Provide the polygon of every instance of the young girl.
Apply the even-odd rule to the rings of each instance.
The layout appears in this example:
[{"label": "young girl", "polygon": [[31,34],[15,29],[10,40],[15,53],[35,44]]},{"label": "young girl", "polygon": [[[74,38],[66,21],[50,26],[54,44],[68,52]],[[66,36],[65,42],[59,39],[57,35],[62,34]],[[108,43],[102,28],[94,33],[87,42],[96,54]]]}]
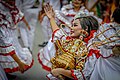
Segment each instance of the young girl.
[{"label": "young girl", "polygon": [[71,27],[72,22],[76,14],[80,11],[86,10],[85,9],[85,1],[83,0],[72,0],[70,4],[63,6],[59,12],[59,10],[55,10],[55,14],[57,19],[62,23],[67,25],[67,26]]},{"label": "young girl", "polygon": [[[48,4],[47,6],[46,4],[45,11],[47,15],[50,20],[53,32],[52,36],[53,34],[52,39],[53,43],[56,43],[57,40],[62,40],[60,41],[65,40],[71,42],[75,39],[82,40],[84,39],[85,42],[88,43],[88,40],[93,37],[93,33],[97,30],[98,26],[99,26],[97,21],[94,17],[90,16],[87,16],[85,13],[79,14],[73,22],[73,27],[71,28],[72,30],[71,29],[71,34],[65,35],[64,31],[58,27],[56,23],[55,22],[55,21],[52,9],[51,8]],[[53,46],[52,48],[48,47],[49,48],[51,49],[49,53],[50,54],[44,53],[40,53],[39,59],[41,63],[46,70],[51,70],[51,65],[52,65],[50,61],[50,59],[54,57],[56,54],[55,54],[57,50],[57,48],[56,50]],[[87,32],[89,35],[88,37],[85,32],[84,35],[81,31]],[[74,52],[79,54],[79,51],[76,51]],[[67,46],[70,44],[65,45]],[[82,48],[84,46],[83,44]],[[60,44],[63,45],[65,44]],[[86,35],[86,39],[85,37]],[[77,46],[76,48],[78,48]],[[68,36],[69,35],[71,36]]]},{"label": "young girl", "polygon": [[114,12],[112,17],[114,22],[100,26],[97,32],[94,37],[90,40],[88,45],[89,51],[88,58],[86,62],[85,67],[83,70],[67,70],[60,68],[55,69],[50,72],[56,77],[61,74],[62,75],[63,75],[76,80],[119,80],[120,78],[120,47],[120,8],[117,8]]},{"label": "young girl", "polygon": [[4,69],[6,73],[9,73],[18,71],[23,72],[28,69],[33,65],[32,55],[30,53],[28,49],[23,49],[20,45],[16,36],[16,29],[15,25],[20,21],[24,18],[23,17],[20,13],[20,12],[17,8],[15,4],[15,0],[10,1],[8,0],[0,0],[0,8],[1,6],[0,11],[0,63],[1,65]]}]

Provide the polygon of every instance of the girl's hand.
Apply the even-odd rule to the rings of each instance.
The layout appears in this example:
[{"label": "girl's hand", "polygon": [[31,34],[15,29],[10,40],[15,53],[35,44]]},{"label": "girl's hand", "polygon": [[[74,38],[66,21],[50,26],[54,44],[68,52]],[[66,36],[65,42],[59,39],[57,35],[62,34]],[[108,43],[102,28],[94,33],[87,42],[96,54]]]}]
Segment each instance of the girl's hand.
[{"label": "girl's hand", "polygon": [[52,6],[51,6],[47,3],[46,5],[45,3],[44,10],[49,19],[52,18],[54,18],[54,12],[52,8]]},{"label": "girl's hand", "polygon": [[53,69],[51,72],[53,76],[57,77],[61,74],[61,70],[62,72],[63,68],[55,68],[57,69]]},{"label": "girl's hand", "polygon": [[25,66],[27,66],[25,63],[21,62],[17,65],[19,65],[19,71],[22,73],[24,73],[25,69],[26,70]]},{"label": "girl's hand", "polygon": [[46,17],[46,14],[44,12],[43,14],[39,16],[39,20],[41,24],[45,15]]}]

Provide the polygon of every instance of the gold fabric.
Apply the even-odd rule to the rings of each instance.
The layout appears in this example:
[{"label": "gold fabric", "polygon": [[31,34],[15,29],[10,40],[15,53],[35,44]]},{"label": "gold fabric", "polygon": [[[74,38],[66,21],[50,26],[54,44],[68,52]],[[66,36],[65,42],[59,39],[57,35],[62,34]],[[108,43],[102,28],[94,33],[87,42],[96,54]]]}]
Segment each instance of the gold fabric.
[{"label": "gold fabric", "polygon": [[55,57],[51,59],[52,67],[53,68],[57,68],[72,69],[83,69],[86,57],[87,57],[88,51],[86,46],[84,42],[79,39],[71,39],[69,40],[57,40],[55,44],[56,46],[56,51],[57,49],[56,54],[56,56]]}]

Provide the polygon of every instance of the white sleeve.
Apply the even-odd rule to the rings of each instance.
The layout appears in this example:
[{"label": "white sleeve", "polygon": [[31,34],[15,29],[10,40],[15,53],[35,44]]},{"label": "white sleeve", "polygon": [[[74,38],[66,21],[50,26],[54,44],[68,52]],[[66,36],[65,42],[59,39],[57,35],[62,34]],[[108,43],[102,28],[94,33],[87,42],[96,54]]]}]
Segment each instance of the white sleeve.
[{"label": "white sleeve", "polygon": [[57,30],[55,30],[52,35],[52,41],[55,42],[57,40],[66,39],[66,35],[64,34],[63,30],[59,29]]}]

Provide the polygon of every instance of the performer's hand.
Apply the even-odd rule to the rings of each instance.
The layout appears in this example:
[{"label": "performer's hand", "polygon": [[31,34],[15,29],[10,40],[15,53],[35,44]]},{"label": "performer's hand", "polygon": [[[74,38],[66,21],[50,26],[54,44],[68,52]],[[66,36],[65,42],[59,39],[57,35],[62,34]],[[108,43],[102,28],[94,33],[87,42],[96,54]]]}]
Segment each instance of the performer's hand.
[{"label": "performer's hand", "polygon": [[44,16],[46,16],[46,14],[44,12],[43,14],[39,16],[39,18],[40,24],[43,20]]},{"label": "performer's hand", "polygon": [[54,12],[52,6],[48,5],[50,4],[48,3],[44,5],[44,10],[46,14],[48,17],[49,18],[54,18]]},{"label": "performer's hand", "polygon": [[57,77],[61,74],[61,70],[62,72],[63,68],[55,68],[57,69],[53,69],[51,72],[53,76]]},{"label": "performer's hand", "polygon": [[19,65],[19,71],[22,73],[24,73],[25,69],[26,70],[25,66],[27,66],[25,63],[21,62],[17,64]]}]

